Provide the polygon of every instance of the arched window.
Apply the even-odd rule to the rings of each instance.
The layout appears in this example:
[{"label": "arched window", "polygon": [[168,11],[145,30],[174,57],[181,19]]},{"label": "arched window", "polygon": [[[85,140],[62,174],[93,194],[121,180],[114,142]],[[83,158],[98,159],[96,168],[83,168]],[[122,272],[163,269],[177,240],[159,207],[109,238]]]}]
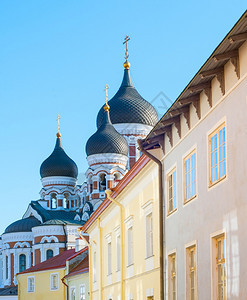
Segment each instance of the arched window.
[{"label": "arched window", "polygon": [[51,194],[51,208],[53,209],[57,208],[57,199],[56,194]]},{"label": "arched window", "polygon": [[93,189],[93,187],[92,176],[90,176],[88,180],[88,190],[90,194],[92,193]]},{"label": "arched window", "polygon": [[69,209],[69,194],[65,193],[67,194],[64,194],[63,203],[63,208],[65,208]]},{"label": "arched window", "polygon": [[46,251],[46,258],[47,260],[53,257],[53,250],[49,249]]},{"label": "arched window", "polygon": [[106,175],[104,174],[100,174],[99,179],[99,184],[100,182],[99,187],[100,191],[102,191],[106,190]]},{"label": "arched window", "polygon": [[19,257],[19,272],[25,271],[26,269],[26,256],[25,254],[21,254]]}]

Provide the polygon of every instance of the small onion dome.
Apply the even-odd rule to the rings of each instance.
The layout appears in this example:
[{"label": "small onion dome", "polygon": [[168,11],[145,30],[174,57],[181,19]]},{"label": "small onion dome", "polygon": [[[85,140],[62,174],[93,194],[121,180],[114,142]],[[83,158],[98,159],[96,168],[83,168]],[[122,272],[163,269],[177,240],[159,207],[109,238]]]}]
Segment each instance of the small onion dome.
[{"label": "small onion dome", "polygon": [[36,218],[32,216],[30,216],[30,217],[22,219],[19,220],[14,222],[11,224],[6,228],[4,233],[21,232],[31,232],[33,227],[38,226],[42,223]]},{"label": "small onion dome", "polygon": [[116,130],[113,126],[110,119],[109,112],[109,107],[106,103],[103,110],[103,119],[101,124],[97,131],[88,139],[86,146],[86,150],[87,156],[95,154],[108,153],[114,153],[128,156],[128,145],[126,139],[120,134]]},{"label": "small onion dome", "polygon": [[[109,104],[111,108],[110,112],[110,116],[112,124],[127,123],[135,123],[148,125],[153,126],[158,122],[158,116],[156,111],[154,107],[140,95],[133,85],[130,76],[129,64],[127,68],[125,64],[123,81],[118,91],[113,98],[109,100]],[[97,118],[97,127],[99,128],[103,121],[104,110],[102,106],[99,112]]]},{"label": "small onion dome", "polygon": [[61,142],[61,136],[58,132],[57,137],[56,144],[54,150],[50,156],[43,162],[40,168],[40,172],[41,178],[53,176],[64,176],[68,177],[77,178],[78,174],[78,170],[77,166],[73,160],[66,154],[62,147]]}]

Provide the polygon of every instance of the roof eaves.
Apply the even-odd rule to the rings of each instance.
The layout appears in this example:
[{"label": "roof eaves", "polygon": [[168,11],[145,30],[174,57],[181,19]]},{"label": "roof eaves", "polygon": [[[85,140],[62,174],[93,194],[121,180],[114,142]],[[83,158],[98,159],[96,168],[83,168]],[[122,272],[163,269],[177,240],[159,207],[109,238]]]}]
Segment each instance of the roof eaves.
[{"label": "roof eaves", "polygon": [[226,35],[220,43],[215,49],[206,61],[199,70],[190,81],[188,84],[180,94],[170,107],[157,123],[152,129],[143,141],[147,141],[152,135],[153,133],[161,123],[166,117],[171,110],[174,106],[183,96],[186,91],[191,87],[193,82],[199,77],[201,72],[205,69],[208,64],[213,58],[216,54],[219,54],[217,52],[222,45],[228,41],[229,37],[230,37],[237,26],[247,18],[247,10],[246,10],[232,28]]}]

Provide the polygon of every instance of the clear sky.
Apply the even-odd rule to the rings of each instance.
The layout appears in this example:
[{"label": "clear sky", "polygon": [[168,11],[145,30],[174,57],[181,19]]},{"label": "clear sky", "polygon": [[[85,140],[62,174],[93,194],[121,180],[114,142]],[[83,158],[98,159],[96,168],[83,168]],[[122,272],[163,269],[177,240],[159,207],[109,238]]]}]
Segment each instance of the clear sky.
[{"label": "clear sky", "polygon": [[41,188],[39,169],[43,160],[48,157],[54,148],[57,129],[56,117],[59,112],[61,116],[61,129],[63,146],[69,156],[77,163],[80,173],[86,172],[87,167],[85,144],[90,135],[95,131],[97,113],[104,101],[104,87],[107,82],[110,86],[109,97],[113,96],[122,81],[124,56],[123,38],[127,33],[131,38],[129,45],[132,81],[144,99],[151,101],[162,91],[173,102],[205,61],[246,9],[246,1],[176,1],[154,0],[126,1],[108,0],[104,1],[64,0],[0,0],[0,7],[0,178],[1,188],[0,233],[10,223],[22,217],[30,201],[39,199],[39,192]]}]

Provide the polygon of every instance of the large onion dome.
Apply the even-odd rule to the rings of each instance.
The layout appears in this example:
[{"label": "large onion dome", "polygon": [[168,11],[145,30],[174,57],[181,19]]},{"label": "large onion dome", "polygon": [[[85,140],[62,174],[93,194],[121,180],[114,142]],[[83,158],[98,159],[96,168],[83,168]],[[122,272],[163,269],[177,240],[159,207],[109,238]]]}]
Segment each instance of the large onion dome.
[{"label": "large onion dome", "polygon": [[109,106],[106,104],[103,110],[103,118],[101,124],[98,129],[88,140],[86,146],[86,152],[88,156],[95,154],[108,153],[112,153],[121,154],[127,156],[128,154],[128,145],[126,139],[120,134],[116,131],[111,122],[109,112]]},{"label": "large onion dome", "polygon": [[[158,122],[158,116],[156,111],[154,107],[140,95],[133,85],[130,77],[129,64],[128,62],[124,64],[124,68],[125,67],[123,80],[121,85],[118,91],[113,98],[109,100],[109,104],[111,108],[110,112],[110,116],[112,124],[127,123],[136,123],[148,125],[153,126]],[[99,128],[103,121],[104,115],[104,111],[103,106],[99,112],[97,118],[97,127]]]},{"label": "large onion dome", "polygon": [[32,216],[30,216],[30,217],[22,219],[16,221],[11,224],[6,228],[4,233],[21,232],[31,232],[33,227],[40,225],[41,223],[38,219]]},{"label": "large onion dome", "polygon": [[57,137],[56,144],[54,150],[50,156],[43,162],[40,168],[40,172],[41,178],[53,176],[64,176],[68,177],[77,178],[78,174],[78,169],[76,164],[65,152],[62,147],[61,142],[61,134],[59,133],[58,132]]}]

